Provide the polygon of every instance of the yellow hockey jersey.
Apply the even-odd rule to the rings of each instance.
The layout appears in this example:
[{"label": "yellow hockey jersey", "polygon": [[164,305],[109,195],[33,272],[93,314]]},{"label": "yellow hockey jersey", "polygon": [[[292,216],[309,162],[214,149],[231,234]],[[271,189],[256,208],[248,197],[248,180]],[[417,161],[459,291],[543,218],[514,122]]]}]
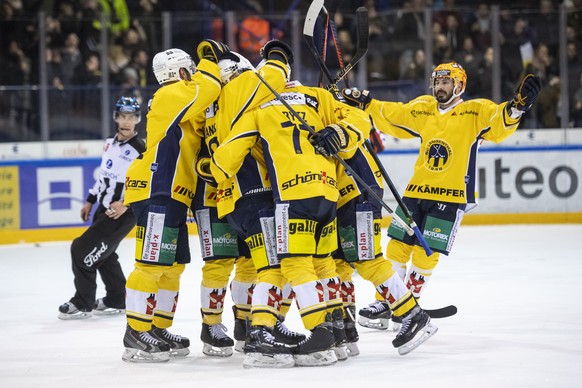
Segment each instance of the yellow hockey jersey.
[{"label": "yellow hockey jersey", "polygon": [[181,81],[161,87],[154,94],[147,117],[146,151],[132,163],[127,173],[125,203],[128,204],[155,196],[164,195],[190,206],[194,195],[197,178],[193,165],[199,151],[202,139],[196,128],[203,126],[205,110],[218,96],[221,90],[219,66],[203,58],[199,63],[191,81]]},{"label": "yellow hockey jersey", "polygon": [[[206,111],[206,121],[203,129],[204,139],[206,146],[201,157],[209,157],[218,146],[220,142],[224,140],[243,113],[271,100],[274,96],[252,71],[246,71],[224,86],[218,99]],[[217,207],[220,218],[231,212],[237,199],[242,195],[252,190],[271,190],[265,167],[261,168],[255,164],[243,165],[238,175],[219,185],[218,190],[200,180],[198,184],[194,202],[207,207]],[[282,62],[275,60],[268,60],[259,72],[271,87],[278,92],[282,91],[289,76],[288,69]]]},{"label": "yellow hockey jersey", "polygon": [[479,143],[482,139],[498,143],[514,133],[520,121],[510,117],[506,108],[507,102],[498,105],[487,99],[462,100],[457,104],[443,111],[439,110],[436,100],[431,95],[423,95],[407,103],[384,102],[373,99],[366,110],[370,115],[377,129],[392,136],[403,139],[417,137],[421,138],[421,144],[413,175],[403,196],[456,203],[475,203],[476,159]]},{"label": "yellow hockey jersey", "polygon": [[[250,151],[256,162],[267,167],[273,190],[274,199],[280,201],[297,200],[322,196],[331,201],[338,201],[338,191],[335,160],[331,157],[327,157],[317,154],[309,139],[311,135],[277,98],[253,110],[246,112],[241,119],[237,122],[228,136],[215,152],[212,158],[211,170],[218,182],[222,182],[237,173],[243,161]],[[319,131],[328,125],[336,123],[345,128],[349,138],[348,145],[339,155],[345,158],[350,158],[364,139],[359,127],[369,131],[370,125],[368,115],[356,109],[335,100],[331,93],[321,88],[303,86],[299,82],[295,81],[287,84],[281,96],[315,131]],[[260,141],[262,155],[259,147],[254,146]],[[344,117],[339,122],[337,117]]]}]

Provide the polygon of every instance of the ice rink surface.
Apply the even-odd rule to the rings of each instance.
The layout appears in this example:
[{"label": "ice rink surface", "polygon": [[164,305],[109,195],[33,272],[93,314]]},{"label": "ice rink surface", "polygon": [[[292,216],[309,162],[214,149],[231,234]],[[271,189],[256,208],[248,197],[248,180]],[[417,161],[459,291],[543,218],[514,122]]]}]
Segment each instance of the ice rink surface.
[{"label": "ice rink surface", "polygon": [[[361,355],[329,367],[249,370],[242,368],[243,355],[236,353],[230,358],[213,358],[202,355],[200,336],[199,290],[201,262],[195,259],[187,268],[183,276],[179,303],[172,331],[191,338],[191,355],[162,364],[132,364],[121,361],[125,316],[99,317],[78,321],[57,320],[59,306],[73,295],[73,279],[70,267],[69,242],[42,243],[35,245],[0,245],[0,387],[257,387],[278,388],[329,387],[488,387],[582,387],[582,253],[580,249],[582,225],[515,225],[510,226],[465,226],[460,229],[453,251],[447,258],[443,256],[420,304],[429,309],[455,303],[459,310],[456,316],[432,321],[439,327],[438,333],[409,355],[401,357],[390,343],[395,334],[359,327]],[[356,276],[357,308],[361,308],[373,300],[373,286]],[[127,277],[133,266],[134,239],[125,239],[118,250]],[[304,331],[294,306],[285,321],[290,328]],[[224,322],[232,335],[233,319],[230,299],[225,309]],[[190,240],[193,259],[198,257],[199,247],[197,237]],[[99,281],[98,297],[103,296],[103,286]]]}]

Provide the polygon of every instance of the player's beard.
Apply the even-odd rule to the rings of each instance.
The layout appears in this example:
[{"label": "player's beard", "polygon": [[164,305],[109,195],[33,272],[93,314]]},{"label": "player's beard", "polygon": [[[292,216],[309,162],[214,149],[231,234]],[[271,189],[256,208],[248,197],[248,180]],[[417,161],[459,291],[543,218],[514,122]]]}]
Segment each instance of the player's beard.
[{"label": "player's beard", "polygon": [[448,102],[451,100],[453,91],[452,90],[449,92],[442,90],[437,90],[439,91],[435,92],[435,97],[438,103],[439,103],[443,104]]}]

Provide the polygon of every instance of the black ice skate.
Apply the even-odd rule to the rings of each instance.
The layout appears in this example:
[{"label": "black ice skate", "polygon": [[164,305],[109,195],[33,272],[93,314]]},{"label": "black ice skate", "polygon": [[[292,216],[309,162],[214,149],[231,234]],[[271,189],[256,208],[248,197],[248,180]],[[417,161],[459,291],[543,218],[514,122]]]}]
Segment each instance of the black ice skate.
[{"label": "black ice skate", "polygon": [[393,346],[397,348],[400,355],[406,355],[415,349],[432,336],[438,331],[437,327],[431,324],[428,314],[418,306],[415,306],[407,315],[402,317],[402,324],[400,330],[392,342]]},{"label": "black ice skate", "polygon": [[93,314],[97,316],[104,316],[117,315],[121,314],[125,312],[125,308],[120,308],[110,307],[106,305],[103,301],[103,298],[100,298],[95,301],[95,303],[93,307]]},{"label": "black ice skate", "polygon": [[243,368],[284,368],[293,367],[295,363],[290,349],[284,345],[275,341],[275,338],[272,333],[272,329],[262,326],[251,326],[249,330],[244,348],[245,357],[243,363]]},{"label": "black ice skate", "polygon": [[243,352],[243,347],[244,347],[247,334],[247,329],[248,321],[247,319],[237,318],[237,307],[233,305],[234,319],[235,317],[234,330],[234,339],[235,341],[234,350],[238,352]]},{"label": "black ice skate", "polygon": [[[376,301],[359,310],[359,316],[358,322],[361,326],[373,329],[381,330],[385,330],[389,329],[390,325],[390,319],[392,315],[389,305],[386,301]],[[397,331],[397,329],[393,331]]]},{"label": "black ice skate", "polygon": [[334,364],[338,361],[334,348],[335,342],[335,337],[333,333],[333,326],[331,321],[327,321],[320,324],[313,329],[310,337],[298,344],[293,350],[293,356],[296,366],[322,366]]},{"label": "black ice skate", "polygon": [[335,344],[334,349],[336,356],[339,361],[343,361],[348,358],[347,341],[344,324],[343,317],[343,310],[338,308],[334,310],[331,315],[332,319],[333,332],[335,340]]},{"label": "black ice skate", "polygon": [[92,310],[88,309],[89,310],[83,309],[79,309],[71,302],[67,302],[59,306],[59,310],[60,314],[59,314],[58,318],[64,320],[75,320],[91,318],[92,314]]},{"label": "black ice skate", "polygon": [[359,335],[356,326],[355,315],[356,313],[354,304],[349,306],[345,307],[346,313],[346,317],[344,320],[344,326],[346,337],[346,346],[348,354],[351,357],[359,355],[360,353],[357,343],[359,339]]},{"label": "black ice skate", "polygon": [[159,328],[153,325],[152,328],[149,332],[153,337],[168,344],[170,347],[170,356],[175,357],[183,357],[187,356],[190,352],[189,351],[190,342],[188,338],[178,335],[171,333],[166,329]]},{"label": "black ice skate", "polygon": [[201,339],[203,343],[203,353],[208,356],[227,357],[232,356],[234,343],[233,339],[226,335],[227,328],[222,324],[209,325],[204,323],[202,323]]},{"label": "black ice skate", "polygon": [[306,339],[306,337],[304,334],[292,331],[284,324],[282,320],[278,320],[276,324],[273,329],[273,335],[276,342],[292,347],[296,346],[302,341]]},{"label": "black ice skate", "polygon": [[148,331],[136,331],[128,325],[127,326],[123,341],[125,348],[124,354],[122,356],[122,360],[128,362],[144,363],[165,362],[169,361],[170,357],[170,345],[153,337]]}]

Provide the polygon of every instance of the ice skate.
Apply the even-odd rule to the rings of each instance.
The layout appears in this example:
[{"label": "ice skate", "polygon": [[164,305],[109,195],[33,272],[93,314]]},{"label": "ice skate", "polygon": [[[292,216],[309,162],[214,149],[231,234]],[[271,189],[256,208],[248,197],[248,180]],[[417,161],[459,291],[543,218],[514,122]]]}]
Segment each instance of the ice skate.
[{"label": "ice skate", "polygon": [[397,348],[400,355],[405,355],[411,352],[432,336],[438,331],[437,327],[431,324],[429,315],[417,305],[402,319],[402,325],[394,340],[392,342],[393,346]]},{"label": "ice skate", "polygon": [[243,368],[286,368],[293,367],[295,363],[294,358],[289,348],[282,344],[275,342],[275,338],[269,328],[262,326],[252,326],[249,330],[244,348],[245,357],[243,363]]},{"label": "ice skate", "polygon": [[313,329],[310,336],[293,348],[293,356],[296,366],[322,366],[334,364],[338,361],[335,351],[334,352],[335,338],[333,332],[333,326],[331,322],[327,321],[320,324]]},{"label": "ice skate", "polygon": [[204,354],[209,356],[226,357],[232,356],[234,343],[233,339],[226,335],[227,328],[222,324],[209,325],[204,323],[202,325],[201,339],[204,345],[202,351]]},{"label": "ice skate", "polygon": [[334,349],[336,356],[339,361],[343,361],[348,359],[347,340],[346,336],[344,323],[343,318],[343,313],[342,309],[336,309],[331,313],[332,320],[333,332],[335,340],[335,344]]},{"label": "ice skate", "polygon": [[149,332],[153,337],[168,344],[170,347],[170,357],[185,357],[190,353],[189,348],[190,344],[190,340],[186,337],[170,333],[167,329],[159,328],[153,325],[152,328]]},{"label": "ice skate", "polygon": [[243,348],[245,344],[247,333],[247,329],[248,319],[237,318],[237,307],[233,305],[233,311],[235,320],[234,327],[234,339],[235,341],[234,350],[238,352],[243,352]]},{"label": "ice skate", "polygon": [[100,298],[95,301],[95,303],[93,307],[93,314],[97,316],[106,316],[117,315],[121,314],[125,312],[125,308],[116,308],[107,306],[103,301],[103,298]]},{"label": "ice skate", "polygon": [[347,317],[344,320],[344,326],[346,337],[346,346],[348,354],[351,357],[359,355],[360,353],[357,343],[359,339],[359,335],[357,330],[355,318],[355,306],[349,306],[345,308]]},{"label": "ice skate", "polygon": [[234,335],[235,343],[234,350],[238,352],[243,352],[243,346],[244,348],[247,332],[247,320],[239,318],[235,318],[234,329]]},{"label": "ice skate", "polygon": [[364,327],[380,330],[387,330],[390,325],[390,319],[392,315],[389,305],[386,301],[376,301],[359,310],[358,324]]},{"label": "ice skate", "polygon": [[92,310],[80,310],[71,302],[67,302],[59,306],[59,310],[60,314],[59,314],[58,318],[62,320],[75,320],[86,319],[91,318],[92,314]]},{"label": "ice skate", "polygon": [[273,334],[275,342],[286,345],[292,347],[296,346],[302,341],[306,339],[306,337],[304,334],[292,331],[284,324],[282,320],[278,320],[276,324],[273,329]]},{"label": "ice skate", "polygon": [[170,358],[170,345],[154,337],[148,332],[144,331],[140,332],[133,329],[128,325],[127,326],[123,341],[125,348],[124,354],[122,356],[122,360],[127,362],[148,363],[167,362]]}]

